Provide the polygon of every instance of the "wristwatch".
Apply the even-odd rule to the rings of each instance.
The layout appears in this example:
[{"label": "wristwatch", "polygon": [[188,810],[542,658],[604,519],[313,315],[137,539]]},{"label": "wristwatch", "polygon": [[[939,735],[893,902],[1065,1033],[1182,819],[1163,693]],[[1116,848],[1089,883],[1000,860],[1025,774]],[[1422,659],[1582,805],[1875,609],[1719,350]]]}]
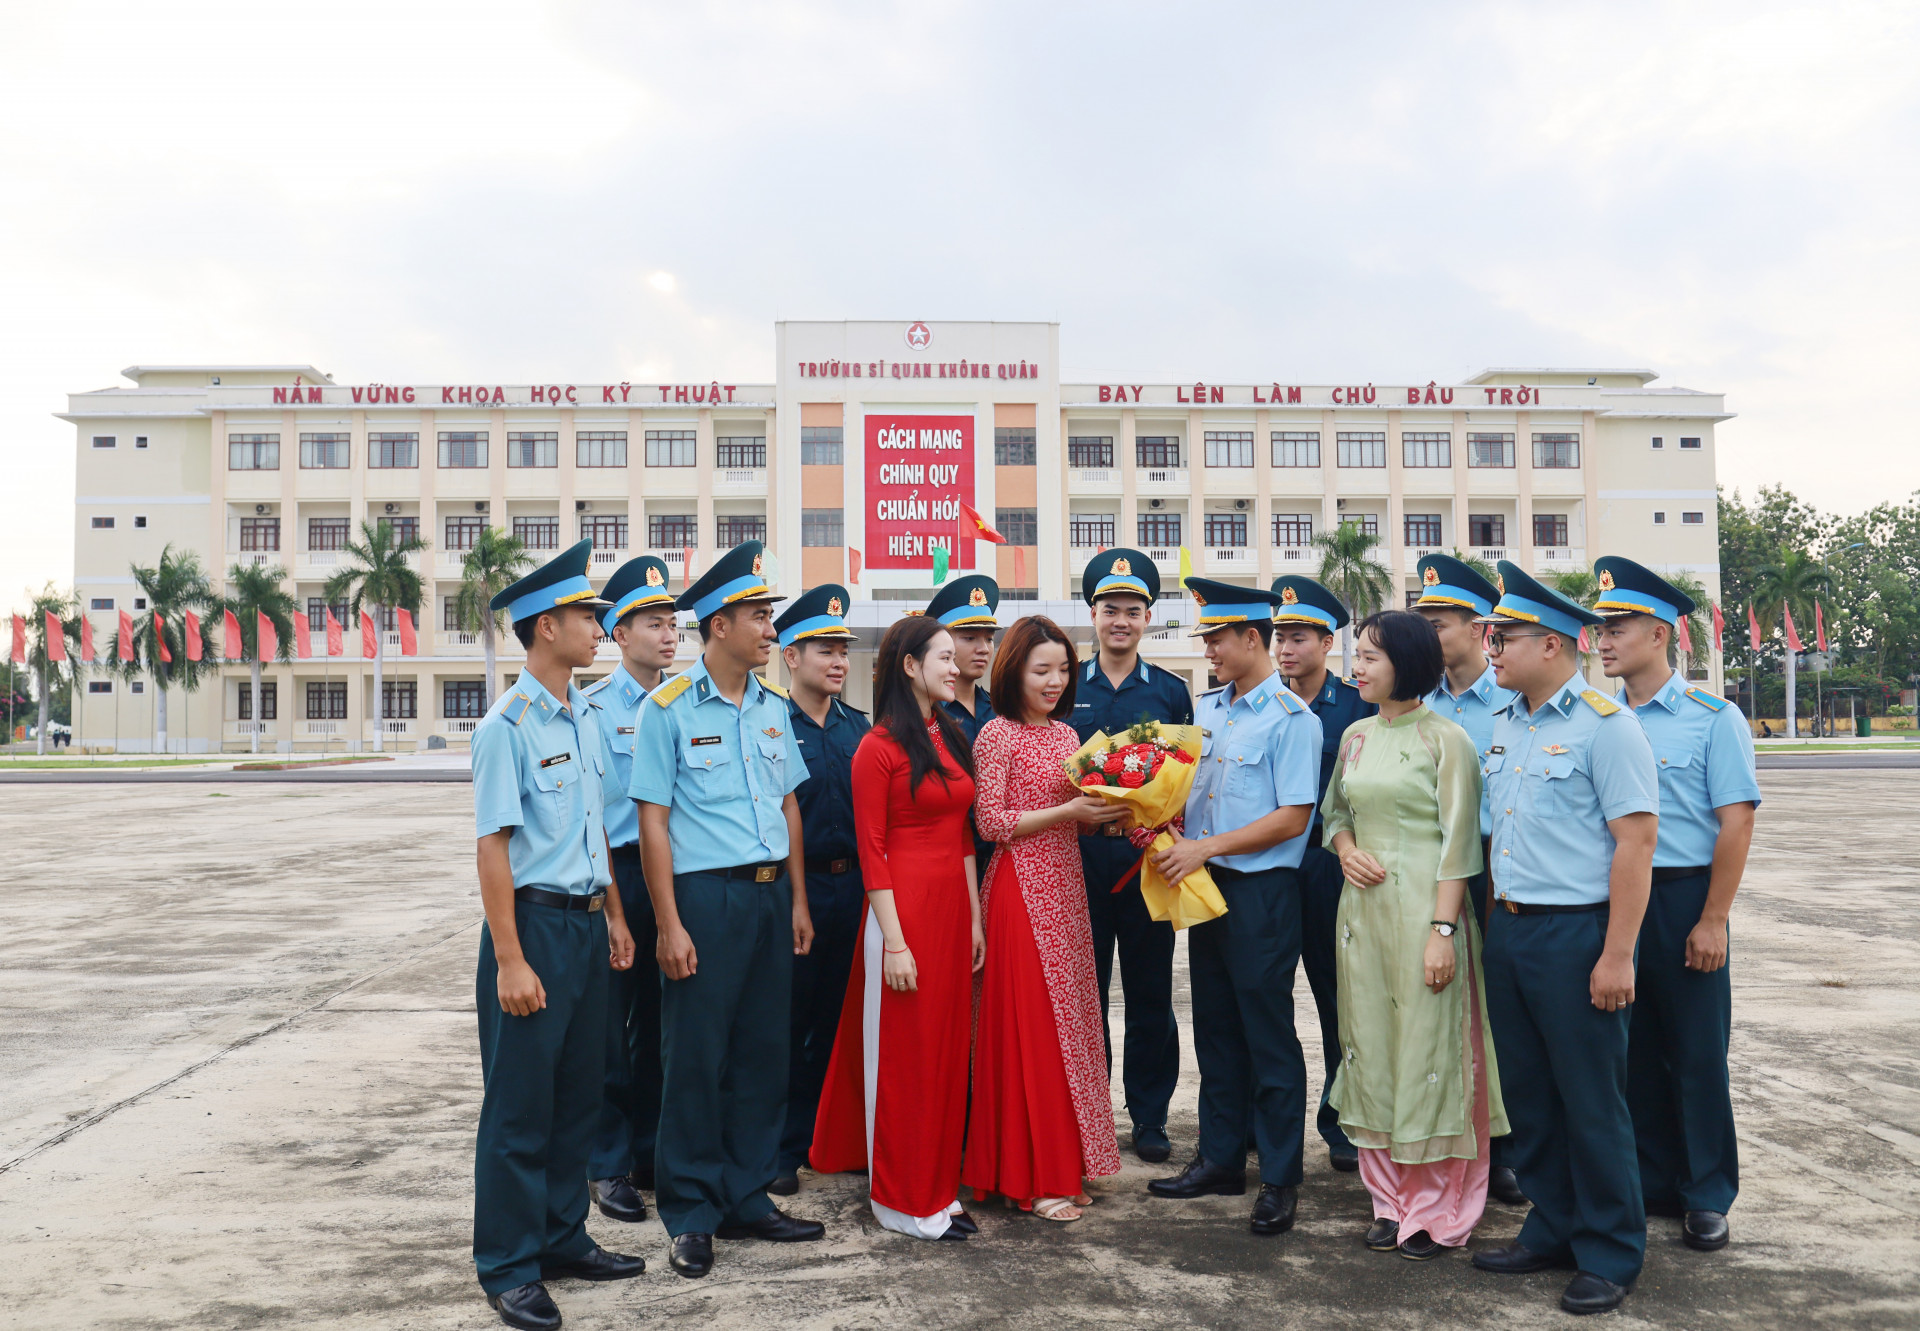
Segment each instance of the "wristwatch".
[{"label": "wristwatch", "polygon": [[1445,938],[1451,938],[1456,930],[1456,925],[1449,922],[1435,920],[1431,922],[1433,931]]}]

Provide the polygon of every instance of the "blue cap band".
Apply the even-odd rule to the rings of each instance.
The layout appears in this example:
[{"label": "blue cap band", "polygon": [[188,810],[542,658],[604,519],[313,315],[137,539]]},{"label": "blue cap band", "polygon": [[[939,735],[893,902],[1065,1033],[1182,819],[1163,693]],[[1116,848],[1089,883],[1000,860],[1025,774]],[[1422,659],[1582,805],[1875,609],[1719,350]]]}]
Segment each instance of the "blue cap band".
[{"label": "blue cap band", "polygon": [[1577,639],[1584,626],[1578,619],[1557,607],[1512,594],[1507,592],[1495,609],[1494,614],[1533,622],[1571,638]]},{"label": "blue cap band", "polygon": [[1131,575],[1117,575],[1109,573],[1096,583],[1092,596],[1097,599],[1100,595],[1122,592],[1137,594],[1151,602],[1153,598],[1142,579]]},{"label": "blue cap band", "polygon": [[797,640],[825,632],[850,633],[842,618],[829,615],[822,615],[799,621],[780,631],[778,642],[783,648],[794,644]]},{"label": "blue cap band", "polygon": [[545,612],[574,601],[596,597],[595,592],[589,580],[582,574],[540,588],[517,599],[508,605],[507,610],[512,620],[516,621]]},{"label": "blue cap band", "polygon": [[1265,601],[1250,603],[1210,603],[1204,606],[1198,621],[1199,626],[1210,628],[1236,623],[1266,621],[1271,619],[1273,610],[1271,603]]},{"label": "blue cap band", "polygon": [[1595,605],[1596,611],[1611,611],[1649,614],[1673,626],[1679,618],[1678,607],[1642,591],[1615,588],[1606,593]]},{"label": "blue cap band", "polygon": [[657,601],[662,603],[667,611],[672,612],[674,599],[672,595],[661,590],[650,588],[636,593],[607,611],[602,620],[603,631],[610,636],[613,630],[624,617],[636,609]]},{"label": "blue cap band", "polygon": [[1295,604],[1275,607],[1271,616],[1276,624],[1303,621],[1313,623],[1332,633],[1336,627],[1334,614],[1319,607],[1300,602]]},{"label": "blue cap band", "polygon": [[1438,604],[1450,605],[1471,609],[1479,615],[1492,614],[1493,606],[1486,598],[1466,589],[1442,583],[1426,587],[1415,605]]},{"label": "blue cap band", "polygon": [[992,608],[985,606],[961,605],[944,612],[937,617],[940,623],[949,627],[1000,627]]},{"label": "blue cap band", "polygon": [[761,576],[757,574],[750,574],[726,582],[697,601],[692,609],[696,620],[704,620],[712,614],[737,600],[756,593],[771,594],[771,589],[766,586]]}]

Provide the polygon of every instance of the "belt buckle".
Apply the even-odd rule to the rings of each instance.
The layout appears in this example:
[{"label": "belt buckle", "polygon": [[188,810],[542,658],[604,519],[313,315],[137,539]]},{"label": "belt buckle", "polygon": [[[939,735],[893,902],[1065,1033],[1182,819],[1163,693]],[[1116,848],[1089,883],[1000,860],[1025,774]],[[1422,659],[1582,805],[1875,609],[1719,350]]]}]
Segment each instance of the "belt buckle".
[{"label": "belt buckle", "polygon": [[589,914],[604,910],[605,898],[604,894],[597,894],[589,898],[586,908]]},{"label": "belt buckle", "polygon": [[839,858],[830,862],[829,873],[840,874],[850,871],[851,861],[847,858]]},{"label": "belt buckle", "polygon": [[774,881],[777,875],[777,866],[769,864],[763,864],[755,868],[753,881],[757,883],[770,883]]},{"label": "belt buckle", "polygon": [[1501,903],[1509,913],[1515,914],[1519,913],[1517,904],[1510,900],[1503,899]]}]

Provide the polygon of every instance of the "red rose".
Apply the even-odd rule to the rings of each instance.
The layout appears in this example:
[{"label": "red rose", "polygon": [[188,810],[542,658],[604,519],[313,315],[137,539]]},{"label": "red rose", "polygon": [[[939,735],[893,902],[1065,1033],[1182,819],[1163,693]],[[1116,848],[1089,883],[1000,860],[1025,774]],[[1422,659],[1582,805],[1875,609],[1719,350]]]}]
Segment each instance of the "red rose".
[{"label": "red rose", "polygon": [[1147,774],[1139,771],[1128,771],[1122,773],[1118,779],[1118,783],[1121,787],[1130,789],[1142,787],[1147,779]]},{"label": "red rose", "polygon": [[1124,768],[1124,760],[1121,753],[1117,752],[1110,754],[1102,765],[1102,769],[1109,775],[1119,775]]}]

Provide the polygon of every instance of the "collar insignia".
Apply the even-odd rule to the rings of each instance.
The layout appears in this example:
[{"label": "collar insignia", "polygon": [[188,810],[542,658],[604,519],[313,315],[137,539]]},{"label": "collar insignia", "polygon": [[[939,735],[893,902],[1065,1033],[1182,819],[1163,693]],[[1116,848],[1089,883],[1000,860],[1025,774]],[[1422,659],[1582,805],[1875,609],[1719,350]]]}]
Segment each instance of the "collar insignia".
[{"label": "collar insignia", "polygon": [[1297,593],[1293,587],[1290,586],[1283,588],[1281,595],[1282,604],[1289,605],[1297,604],[1299,599]]},{"label": "collar insignia", "polygon": [[1427,586],[1439,585],[1441,578],[1436,568],[1429,566],[1422,575],[1423,584]]},{"label": "collar insignia", "polygon": [[1131,575],[1131,569],[1130,560],[1123,558],[1116,558],[1110,566],[1109,572],[1114,575],[1123,577]]}]

